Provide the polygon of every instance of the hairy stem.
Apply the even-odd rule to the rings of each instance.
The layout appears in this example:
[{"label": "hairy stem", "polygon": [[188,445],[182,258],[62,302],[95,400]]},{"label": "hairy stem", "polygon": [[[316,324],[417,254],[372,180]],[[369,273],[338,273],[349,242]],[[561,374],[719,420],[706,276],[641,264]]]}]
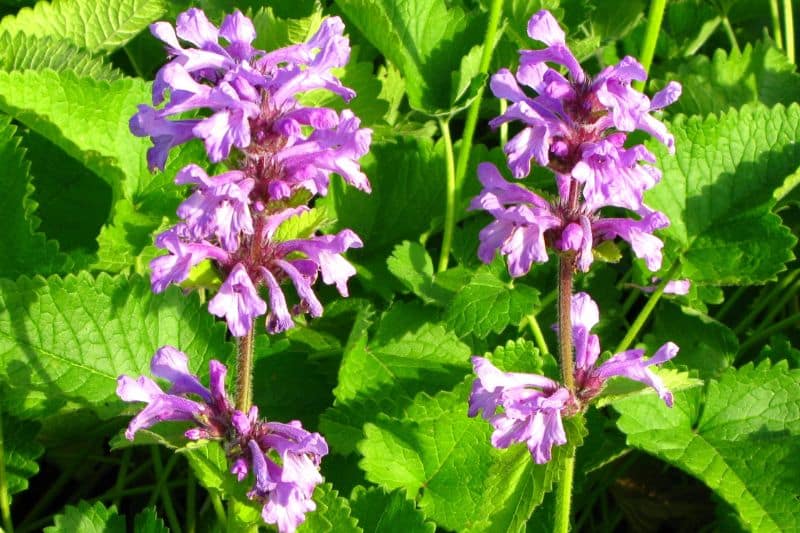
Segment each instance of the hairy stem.
[{"label": "hairy stem", "polygon": [[252,380],[254,349],[254,333],[255,327],[254,324],[245,336],[238,338],[237,368],[236,385],[236,409],[244,413],[248,412],[252,404]]},{"label": "hairy stem", "polygon": [[559,335],[559,356],[563,385],[574,395],[575,391],[574,376],[573,348],[571,314],[571,301],[573,289],[573,275],[575,270],[576,258],[574,252],[567,252],[559,256],[559,274],[558,313]]},{"label": "hairy stem", "polygon": [[794,38],[793,15],[793,8],[791,0],[783,0],[784,14],[785,41],[786,45],[786,53],[788,58],[791,63],[795,64],[795,45]]},{"label": "hairy stem", "polygon": [[10,499],[8,491],[8,486],[5,467],[5,461],[2,412],[0,412],[0,515],[2,515],[2,525],[7,533],[13,533],[13,525],[10,510]]},{"label": "hairy stem", "polygon": [[575,459],[575,452],[567,457],[563,463],[563,467],[556,491],[556,504],[554,526],[554,533],[568,533],[570,529],[570,519],[571,511],[572,491],[574,475]]},{"label": "hairy stem", "polygon": [[[646,30],[639,59],[641,64],[646,72],[648,72],[652,63],[663,17],[665,12],[666,0],[652,0],[648,14]],[[637,81],[633,84],[636,89],[642,91],[646,83]]]},{"label": "hairy stem", "polygon": [[619,353],[626,350],[631,344],[636,337],[650,315],[663,294],[667,284],[672,278],[680,265],[680,260],[676,259],[668,272],[658,285],[636,318],[625,336],[616,349],[615,353]]},{"label": "hairy stem", "polygon": [[447,269],[448,265],[455,223],[455,208],[456,176],[452,138],[451,138],[448,120],[440,119],[439,123],[443,140],[445,144],[446,168],[446,205],[443,237],[441,251],[438,266],[438,273]]}]

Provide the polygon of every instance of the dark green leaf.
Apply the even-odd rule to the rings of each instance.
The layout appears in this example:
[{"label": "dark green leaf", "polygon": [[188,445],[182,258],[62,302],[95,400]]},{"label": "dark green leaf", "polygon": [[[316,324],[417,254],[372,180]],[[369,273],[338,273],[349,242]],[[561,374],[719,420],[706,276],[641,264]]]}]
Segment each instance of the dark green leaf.
[{"label": "dark green leaf", "polygon": [[100,501],[92,505],[85,501],[81,501],[77,507],[67,506],[62,514],[55,515],[55,525],[44,528],[44,533],[95,533],[99,532],[110,533],[125,533],[126,529],[124,517],[118,514],[114,506],[107,508]]},{"label": "dark green leaf", "polygon": [[396,531],[401,531],[405,533],[433,533],[436,528],[435,524],[425,520],[425,516],[416,508],[413,502],[405,498],[402,492],[398,490],[389,493],[378,487],[373,487],[368,490],[361,486],[356,486],[350,497],[350,503],[353,515],[358,519],[359,526],[365,531],[373,533],[392,533]]}]

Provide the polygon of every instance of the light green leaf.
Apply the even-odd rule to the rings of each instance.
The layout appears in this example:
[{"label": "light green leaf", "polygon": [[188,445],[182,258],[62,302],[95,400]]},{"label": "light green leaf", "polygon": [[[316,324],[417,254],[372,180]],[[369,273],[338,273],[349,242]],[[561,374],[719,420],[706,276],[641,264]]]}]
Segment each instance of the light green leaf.
[{"label": "light green leaf", "polygon": [[779,104],[787,105],[800,100],[800,78],[795,67],[773,43],[757,42],[754,47],[748,42],[741,51],[735,50],[728,52],[721,49],[716,50],[710,60],[705,54],[694,54],[688,58],[682,58],[675,71],[663,76],[669,80],[679,80],[683,89],[680,99],[670,107],[671,112],[681,112],[691,115],[704,115],[726,111],[731,108],[737,108],[749,103],[760,102],[768,106]]},{"label": "light green leaf", "polygon": [[406,241],[396,246],[387,260],[387,266],[390,272],[396,277],[410,290],[426,303],[436,303],[443,304],[452,298],[452,293],[435,284],[433,264],[432,260],[423,245],[415,242]]},{"label": "light green leaf", "polygon": [[114,216],[110,224],[103,226],[97,238],[98,245],[97,260],[91,265],[91,269],[115,273],[122,272],[133,266],[133,271],[143,275],[149,273],[148,264],[151,259],[164,253],[155,247],[153,234],[169,225],[166,219],[153,214],[137,211],[136,207],[130,200],[124,199],[117,202],[114,208]]},{"label": "light green leaf", "polygon": [[362,426],[381,412],[397,414],[421,391],[433,392],[450,388],[461,381],[470,368],[470,348],[436,322],[434,312],[415,304],[398,303],[383,315],[377,332],[368,343],[365,337],[355,342],[346,350],[339,370],[338,384],[334,391],[337,403],[323,415],[321,426],[332,445],[339,453],[350,453],[359,439],[363,437]]},{"label": "light green leaf", "polygon": [[304,13],[300,16],[289,18],[279,16],[272,6],[261,7],[252,18],[256,31],[256,40],[252,43],[255,48],[266,50],[273,50],[293,44],[307,41],[317,30],[323,18],[322,6],[315,0],[310,13]]},{"label": "light green leaf", "polygon": [[78,76],[89,77],[99,80],[113,81],[122,77],[122,73],[104,62],[101,58],[92,55],[86,50],[79,48],[69,40],[52,37],[37,37],[20,33],[13,35],[6,33],[0,33],[0,69],[7,71],[38,70],[51,69],[57,71],[72,71]]},{"label": "light green leaf", "polygon": [[436,528],[435,524],[426,520],[424,515],[416,508],[414,503],[405,498],[401,491],[396,490],[389,493],[378,487],[373,487],[368,490],[361,486],[356,486],[350,497],[350,504],[353,514],[358,520],[359,525],[363,530],[373,533],[392,533],[399,531],[406,533],[433,533]]},{"label": "light green leaf", "polygon": [[[455,102],[451,97],[459,92],[458,87],[452,88],[451,73],[460,71],[461,59],[469,53],[473,46],[480,43],[484,32],[484,18],[480,15],[469,13],[457,4],[449,5],[440,0],[412,0],[408,2],[398,3],[391,0],[342,0],[337,4],[345,15],[390,62],[399,68],[406,80],[409,103],[413,109],[431,114],[449,111]],[[463,76],[458,85],[464,85]]]},{"label": "light green leaf", "polygon": [[311,236],[318,230],[323,230],[330,226],[335,220],[328,212],[326,207],[316,207],[292,217],[288,219],[280,225],[275,233],[274,239],[277,241],[283,241],[301,238],[307,238]]},{"label": "light green leaf", "polygon": [[87,0],[56,0],[52,2],[40,1],[32,8],[23,8],[15,15],[9,15],[0,22],[0,32],[5,31],[14,34],[22,32],[28,35],[42,37],[49,36],[66,38],[79,47],[93,52],[114,50],[122,46],[165,12],[166,7],[162,0],[110,0],[103,2],[95,2]]},{"label": "light green leaf", "polygon": [[27,480],[39,472],[39,466],[36,461],[44,452],[44,448],[36,439],[40,427],[37,423],[19,420],[5,413],[0,413],[2,420],[2,460],[4,464],[6,476],[6,488],[10,497],[29,488]]},{"label": "light green leaf", "polygon": [[762,283],[774,278],[793,257],[792,250],[796,240],[778,216],[770,211],[774,204],[773,193],[796,168],[800,155],[800,146],[795,141],[800,133],[800,107],[794,105],[788,108],[780,106],[768,110],[760,106],[748,106],[721,116],[678,118],[670,127],[676,137],[676,156],[668,156],[663,148],[657,146],[663,171],[663,181],[646,195],[646,203],[670,217],[671,225],[660,233],[667,238],[665,270],[678,254],[681,264],[675,278],[688,278],[699,284],[718,285]]},{"label": "light green leaf", "polygon": [[49,414],[66,405],[71,409],[88,408],[103,416],[118,414],[122,405],[115,395],[117,377],[122,374],[136,376],[149,373],[149,362],[156,350],[166,344],[174,345],[189,355],[191,371],[205,375],[210,358],[226,361],[231,347],[225,343],[224,325],[215,321],[200,304],[196,296],[185,297],[176,287],[158,295],[151,294],[148,282],[139,277],[113,277],[103,274],[94,279],[85,272],[77,276],[42,278],[20,278],[16,283],[0,280],[0,382],[5,382],[8,394],[4,398],[13,414],[26,417]]},{"label": "light green leaf", "polygon": [[505,345],[497,346],[494,351],[484,355],[499,369],[509,372],[522,372],[543,375],[555,379],[559,379],[559,372],[558,365],[551,354],[542,354],[532,341],[524,339],[508,340]]},{"label": "light green leaf", "polygon": [[305,520],[298,529],[298,533],[359,533],[364,530],[358,525],[356,518],[351,516],[350,502],[339,494],[329,482],[316,486],[313,498],[317,506],[316,510],[307,514]]},{"label": "light green leaf", "polygon": [[737,370],[731,369],[723,373],[719,381],[710,381],[705,394],[698,388],[676,394],[674,408],[666,408],[657,397],[643,397],[615,402],[614,407],[622,414],[617,425],[627,436],[629,445],[643,450],[697,477],[737,510],[743,523],[752,531],[767,532],[793,531],[800,528],[800,508],[797,504],[797,496],[800,492],[800,479],[796,474],[800,466],[800,370],[789,370],[785,362],[772,366],[767,361],[756,367],[751,364]]},{"label": "light green leaf", "polygon": [[484,266],[477,271],[468,284],[461,288],[446,311],[445,318],[448,325],[461,337],[471,334],[484,339],[490,332],[501,333],[507,326],[518,324],[523,317],[532,312],[539,301],[537,290],[524,284],[504,281],[495,276],[489,268]]},{"label": "light green leaf", "polygon": [[169,533],[169,529],[165,525],[162,519],[157,514],[154,506],[150,506],[137,514],[134,520],[134,531],[137,533]]},{"label": "light green leaf", "polygon": [[64,512],[55,516],[54,525],[44,528],[44,533],[125,533],[126,529],[124,517],[118,514],[115,506],[107,508],[100,501],[92,505],[85,501],[80,501],[77,507],[71,506],[66,506]]},{"label": "light green leaf", "polygon": [[129,130],[128,123],[138,104],[150,102],[150,85],[138,79],[126,78],[110,82],[99,81],[89,78],[80,78],[70,72],[58,72],[48,71],[0,72],[0,110],[4,111],[52,142],[110,184],[116,195],[116,201],[123,195],[134,201],[139,201],[153,184],[170,180],[163,175],[174,176],[174,163],[163,173],[152,176],[147,169],[146,152],[150,145],[149,139],[134,137]]},{"label": "light green leaf", "polygon": [[37,204],[32,198],[33,190],[29,173],[29,164],[24,158],[24,152],[20,147],[20,140],[16,135],[16,128],[10,125],[10,117],[0,116],[0,169],[0,187],[4,193],[0,197],[0,210],[3,220],[3,230],[0,234],[0,245],[6,252],[0,256],[0,276],[11,278],[24,274],[50,274],[64,269],[67,262],[67,257],[60,253],[56,242],[47,240],[44,234],[36,232],[39,222],[35,215]]},{"label": "light green leaf", "polygon": [[[641,397],[653,395],[655,391],[650,387],[640,382],[623,377],[614,377],[609,380],[601,393],[598,397],[597,406],[602,407],[627,398]],[[665,387],[673,393],[704,385],[703,380],[692,377],[688,372],[682,372],[674,369],[657,367],[651,367],[649,370],[661,379]]]}]

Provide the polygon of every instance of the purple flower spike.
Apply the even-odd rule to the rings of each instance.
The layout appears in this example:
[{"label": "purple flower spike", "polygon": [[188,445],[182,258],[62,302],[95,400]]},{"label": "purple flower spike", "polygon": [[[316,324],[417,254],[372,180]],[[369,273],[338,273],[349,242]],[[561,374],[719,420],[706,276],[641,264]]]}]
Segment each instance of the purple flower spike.
[{"label": "purple flower spike", "polygon": [[151,361],[151,371],[154,376],[170,381],[172,385],[168,394],[185,394],[192,393],[197,395],[207,402],[211,402],[211,392],[205,387],[201,385],[197,377],[190,373],[188,366],[188,356],[170,345],[159,348]]},{"label": "purple flower spike", "polygon": [[630,350],[617,354],[599,366],[596,370],[596,374],[601,380],[616,376],[622,376],[645,384],[655,389],[659,396],[669,408],[673,406],[673,397],[671,393],[664,385],[660,378],[646,367],[663,363],[675,357],[680,348],[672,342],[666,342],[649,360],[644,360],[644,350]]},{"label": "purple flower spike", "polygon": [[[477,378],[473,384],[469,402],[469,416],[473,417],[483,410],[483,416],[493,426],[492,445],[497,448],[506,448],[515,442],[525,442],[534,460],[538,465],[550,461],[552,446],[566,444],[566,436],[561,419],[562,411],[571,405],[572,399],[569,391],[548,378],[534,374],[504,373],[492,365],[487,359],[473,356],[472,361]],[[497,408],[502,408],[502,412],[496,413]]]},{"label": "purple flower spike", "polygon": [[254,285],[244,266],[238,263],[221,286],[216,296],[209,301],[208,309],[210,313],[226,319],[231,334],[235,336],[244,336],[251,330],[254,317],[262,315],[267,311],[266,303],[259,297]]}]

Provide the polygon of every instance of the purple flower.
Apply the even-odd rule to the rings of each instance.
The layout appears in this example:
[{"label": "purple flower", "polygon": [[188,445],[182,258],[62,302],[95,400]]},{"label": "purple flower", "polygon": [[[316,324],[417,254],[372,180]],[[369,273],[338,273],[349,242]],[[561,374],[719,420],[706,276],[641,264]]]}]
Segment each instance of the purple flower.
[{"label": "purple flower", "polygon": [[[572,399],[568,390],[549,378],[535,374],[507,373],[500,371],[484,358],[475,356],[471,359],[477,378],[473,384],[469,402],[469,416],[474,418],[481,410],[483,418],[490,422],[494,430],[491,439],[492,445],[497,448],[506,448],[515,442],[525,442],[535,462],[541,464],[548,462],[551,457],[552,446],[565,444],[567,440],[561,419],[562,411],[571,405]],[[498,413],[497,408],[503,409]]]},{"label": "purple flower", "polygon": [[260,298],[252,281],[245,268],[241,263],[237,263],[221,286],[216,296],[209,301],[208,308],[209,312],[215,315],[226,319],[231,334],[235,336],[244,336],[250,331],[254,318],[264,314],[267,308],[266,303]]},{"label": "purple flower", "polygon": [[[503,68],[492,77],[490,85],[494,95],[512,101],[505,113],[489,122],[492,127],[513,121],[521,121],[523,129],[504,146],[509,168],[516,179],[529,175],[531,160],[554,171],[559,197],[548,202],[526,189],[506,183],[496,169],[479,168],[478,174],[485,188],[471,205],[487,211],[496,219],[480,233],[479,257],[485,262],[491,261],[498,250],[507,257],[509,273],[516,277],[528,273],[532,263],[548,261],[547,246],[562,252],[574,252],[577,268],[587,271],[592,263],[592,249],[602,241],[621,237],[629,242],[637,256],[644,259],[651,270],[660,270],[662,242],[651,233],[668,225],[666,217],[643,204],[643,195],[660,181],[661,173],[653,165],[656,157],[642,145],[626,146],[627,133],[639,129],[649,133],[673,150],[674,140],[665,125],[649,114],[674,102],[680,96],[681,86],[673,81],[651,99],[631,87],[631,81],[646,79],[646,72],[634,58],[627,57],[592,78],[586,74],[566,44],[564,32],[550,13],[542,9],[531,18],[528,25],[528,36],[545,44],[545,49],[520,51],[520,66],[515,74]],[[608,207],[624,208],[638,215],[639,219],[604,219],[601,210]],[[567,78],[548,64],[562,65],[568,72]]]},{"label": "purple flower", "polygon": [[599,310],[595,303],[587,293],[578,293],[573,295],[571,313],[573,336],[575,346],[576,374],[576,383],[579,390],[578,397],[584,402],[589,400],[600,392],[606,380],[611,377],[621,376],[641,382],[654,388],[669,407],[673,405],[672,394],[666,388],[660,378],[647,367],[661,364],[677,355],[679,348],[673,342],[668,342],[661,346],[650,359],[643,359],[645,351],[640,349],[629,350],[615,355],[598,366],[596,365],[601,349],[598,336],[590,333],[591,328],[599,322]]},{"label": "purple flower", "polygon": [[[224,427],[229,416],[230,403],[224,389],[225,367],[213,360],[210,365],[212,379],[210,390],[201,385],[197,377],[189,372],[187,355],[171,346],[164,346],[157,351],[151,362],[151,370],[154,375],[172,383],[170,390],[166,393],[150,378],[142,376],[136,379],[123,375],[118,378],[117,395],[125,402],[146,402],[148,405],[132,419],[125,433],[127,439],[132,440],[137,430],[149,428],[160,421],[193,421],[199,425],[186,431],[187,438],[194,440],[201,438],[221,438],[225,433]],[[187,395],[194,395],[199,401],[191,399]]]},{"label": "purple flower", "polygon": [[286,423],[259,421],[258,410],[254,405],[247,414],[234,409],[225,390],[226,366],[215,360],[210,361],[210,389],[201,385],[197,377],[189,372],[187,355],[170,346],[163,346],[155,355],[151,364],[152,374],[172,382],[172,387],[167,394],[152,380],[144,376],[134,379],[123,375],[118,378],[117,394],[125,401],[148,402],[147,406],[131,420],[125,436],[132,441],[135,432],[163,421],[195,421],[198,425],[185,433],[189,440],[208,439],[222,440],[231,460],[231,472],[242,483],[252,471],[254,481],[248,497],[263,504],[262,517],[266,523],[277,525],[279,532],[293,532],[305,519],[305,514],[317,508],[311,497],[316,486],[323,481],[319,468],[321,460],[328,452],[327,442],[320,434],[306,431],[298,420]]},{"label": "purple flower", "polygon": [[191,268],[206,259],[215,259],[219,261],[227,261],[229,256],[223,250],[204,241],[194,243],[186,242],[180,237],[181,226],[168,230],[158,236],[156,240],[156,246],[163,249],[167,249],[170,253],[153,259],[150,263],[152,290],[157,293],[163,292],[169,284],[179,283],[185,280],[189,275]]}]

